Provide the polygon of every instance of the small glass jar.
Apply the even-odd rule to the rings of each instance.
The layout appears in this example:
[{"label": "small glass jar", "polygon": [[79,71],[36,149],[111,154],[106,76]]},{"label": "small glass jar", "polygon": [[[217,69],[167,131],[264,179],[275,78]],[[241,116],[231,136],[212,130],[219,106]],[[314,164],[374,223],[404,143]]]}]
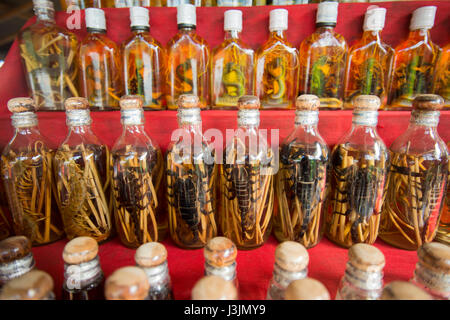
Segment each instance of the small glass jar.
[{"label": "small glass jar", "polygon": [[237,289],[231,281],[226,281],[223,277],[214,275],[209,275],[204,277],[197,281],[192,290],[191,295],[192,300],[238,300],[238,293]]},{"label": "small glass jar", "polygon": [[55,296],[53,291],[54,285],[52,277],[46,272],[39,270],[33,270],[25,274],[8,282],[2,289],[0,293],[0,300],[55,300]]},{"label": "small glass jar", "polygon": [[306,277],[307,278],[295,280],[290,283],[285,292],[285,300],[330,300],[330,295],[326,287],[319,281],[315,279]]},{"label": "small glass jar", "polygon": [[123,267],[115,271],[106,279],[105,286],[105,296],[106,300],[148,300],[148,294],[150,287],[146,273],[141,268],[133,266],[129,266],[127,267]]},{"label": "small glass jar", "polygon": [[432,296],[431,296],[425,291],[410,282],[404,281],[393,281],[388,284],[384,287],[381,295],[380,300],[433,300]]},{"label": "small glass jar", "polygon": [[204,275],[213,275],[220,276],[226,280],[232,282],[238,290],[238,281],[236,271],[237,262],[236,264],[237,249],[234,243],[230,239],[223,237],[215,237],[208,241],[204,249],[204,254],[205,262],[204,266],[205,270]]},{"label": "small glass jar", "polygon": [[286,289],[292,281],[306,278],[308,273],[309,256],[305,247],[299,243],[291,241],[285,241],[277,246],[275,253],[275,261],[274,265],[273,276],[270,281],[266,300],[284,300],[285,296],[285,291]]},{"label": "small glass jar", "polygon": [[35,262],[31,248],[31,242],[24,236],[14,236],[0,241],[0,288],[6,283],[11,280],[17,278],[30,271],[35,267]]},{"label": "small glass jar", "polygon": [[148,295],[148,300],[173,300],[173,295],[167,260],[167,251],[163,244],[156,242],[150,242],[140,246],[136,251],[134,259],[135,258],[136,265],[144,270],[147,276],[150,287]]},{"label": "small glass jar", "polygon": [[443,300],[450,300],[450,246],[441,243],[433,242],[431,243],[427,243],[421,246],[417,252],[419,260],[416,266],[412,282],[425,290],[436,299]]},{"label": "small glass jar", "polygon": [[359,243],[352,246],[348,251],[348,261],[346,267],[345,273],[340,282],[335,299],[338,300],[376,300],[380,297],[383,287],[383,270],[385,263],[385,258],[382,252],[374,246],[363,243]]},{"label": "small glass jar", "polygon": [[64,268],[64,279],[62,295],[62,300],[104,300],[104,276],[100,264],[98,253],[98,245],[95,239],[88,237],[77,237],[68,242],[64,248],[63,252]]}]

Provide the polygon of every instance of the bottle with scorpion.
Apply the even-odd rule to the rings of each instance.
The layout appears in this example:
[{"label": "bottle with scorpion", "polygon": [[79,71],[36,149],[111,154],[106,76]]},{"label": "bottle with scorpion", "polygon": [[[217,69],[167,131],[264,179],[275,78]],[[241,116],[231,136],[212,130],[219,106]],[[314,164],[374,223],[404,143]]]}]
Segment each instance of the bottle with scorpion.
[{"label": "bottle with scorpion", "polygon": [[213,50],[212,54],[211,71],[211,97],[213,109],[236,109],[238,100],[241,96],[253,93],[253,74],[254,52],[250,47],[243,43],[240,37],[240,33],[242,30],[242,11],[238,10],[227,10],[224,14],[224,21],[225,39],[223,43]]},{"label": "bottle with scorpion", "polygon": [[48,0],[33,0],[36,22],[32,25],[20,32],[18,39],[22,61],[26,74],[25,76],[30,94],[33,98],[37,106],[38,110],[64,110],[63,102],[66,98],[79,95],[77,87],[78,85],[77,81],[78,69],[77,61],[78,53],[78,42],[77,37],[73,34],[56,25],[54,17],[54,5],[52,1]]},{"label": "bottle with scorpion", "polygon": [[131,30],[133,33],[132,37],[125,42],[122,46],[124,70],[125,95],[138,95],[142,97],[144,101],[144,110],[163,110],[165,107],[165,98],[163,92],[165,69],[163,54],[164,51],[159,42],[152,37],[149,32],[150,28],[149,23],[149,14],[148,9],[141,7],[130,7]]},{"label": "bottle with scorpion", "polygon": [[256,96],[242,96],[238,102],[238,128],[231,141],[227,142],[223,163],[220,167],[220,195],[221,199],[219,213],[221,230],[224,236],[232,240],[239,249],[252,249],[263,245],[271,233],[271,224],[274,202],[273,173],[272,163],[273,159],[272,149],[268,145],[266,138],[258,130],[260,120],[259,113],[260,103]]},{"label": "bottle with scorpion", "polygon": [[89,107],[87,99],[79,97],[72,97],[65,101],[66,116],[69,133],[55,153],[54,162],[56,193],[67,239],[83,236],[91,237],[100,242],[107,240],[110,235],[112,227],[112,221],[109,205],[109,154],[108,147],[99,140],[92,131]]},{"label": "bottle with scorpion", "polygon": [[166,52],[166,61],[167,69],[166,73],[167,99],[167,103],[168,109],[177,109],[177,101],[180,95],[185,94],[192,94],[198,96],[199,100],[199,108],[206,109],[209,105],[209,56],[210,52],[207,42],[196,34],[196,7],[190,4],[182,4],[177,7],[177,15],[178,33],[168,42]]},{"label": "bottle with scorpion", "polygon": [[105,14],[102,9],[94,8],[89,8],[85,10],[86,26],[88,33],[80,45],[79,53],[80,81],[80,85],[81,95],[88,99],[89,105],[96,110],[117,110],[119,107],[119,100],[122,94],[122,65],[118,46],[110,39],[106,36],[106,25]]},{"label": "bottle with scorpion", "polygon": [[[447,183],[447,189],[445,198],[443,201],[443,210],[439,224],[438,230],[436,236],[436,240],[446,244],[450,246],[450,159],[449,161],[449,167]],[[447,148],[450,152],[450,140],[447,144]]]},{"label": "bottle with scorpion", "polygon": [[62,238],[64,234],[61,223],[61,218],[52,194],[54,186],[53,165],[53,152],[49,147],[46,139],[40,134],[36,112],[36,106],[31,98],[15,98],[8,101],[8,109],[13,113],[11,117],[13,126],[15,130],[14,136],[2,153],[1,170],[13,223],[15,235],[24,235],[35,245],[42,245]]},{"label": "bottle with scorpion", "polygon": [[288,28],[288,11],[285,9],[276,9],[270,11],[269,38],[259,49],[256,54],[255,70],[255,78],[256,94],[260,100],[262,109],[293,109],[295,98],[298,92],[298,83],[299,63],[298,50],[290,44],[287,40],[285,32]]},{"label": "bottle with scorpion", "polygon": [[295,128],[281,145],[280,168],[275,178],[275,188],[277,204],[273,219],[274,227],[274,234],[278,241],[298,241],[307,248],[311,248],[319,242],[322,235],[321,229],[322,223],[323,208],[326,192],[326,181],[328,158],[329,152],[326,144],[317,129],[320,102],[318,97],[313,95],[300,95],[296,101],[296,108]]},{"label": "bottle with scorpion", "polygon": [[392,80],[390,94],[390,110],[411,110],[412,101],[416,95],[423,94],[432,93],[434,72],[436,63],[440,54],[441,50],[437,45],[432,42],[430,31],[434,24],[436,10],[436,6],[427,6],[416,9],[413,13],[410,25],[410,31],[407,39],[399,44],[395,49],[395,53],[392,71]]},{"label": "bottle with scorpion", "polygon": [[330,184],[330,191],[327,197],[324,214],[325,226],[325,233],[328,238],[339,245],[347,248],[356,243],[362,243],[373,244],[377,238],[385,179],[388,170],[389,156],[388,150],[379,136],[376,129],[378,112],[377,111],[380,106],[380,100],[377,96],[361,95],[353,99],[353,116],[351,129],[334,148],[330,157],[330,169],[328,173],[328,180]]},{"label": "bottle with scorpion", "polygon": [[0,241],[0,290],[8,282],[29,272],[35,268],[35,262],[33,254],[31,250],[31,243],[29,239],[24,236],[13,236]]},{"label": "bottle with scorpion", "polygon": [[442,210],[448,175],[449,157],[447,148],[437,132],[437,127],[439,120],[440,110],[443,104],[443,100],[440,96],[429,94],[417,95],[413,102],[413,109],[409,126],[406,131],[395,140],[390,147],[391,159],[391,165],[387,181],[387,188],[382,210],[380,232],[380,238],[391,245],[408,250],[416,250],[425,243],[433,241],[437,232]]},{"label": "bottle with scorpion", "polygon": [[334,31],[336,24],[338,11],[338,2],[327,1],[319,3],[317,12],[316,25],[317,28],[314,33],[307,38],[301,43],[299,52],[300,62],[300,72],[299,76],[300,86],[299,88],[300,94],[314,94],[320,98],[320,107],[324,109],[342,109],[343,101],[343,89],[345,65],[348,47],[345,39]]},{"label": "bottle with scorpion", "polygon": [[214,152],[202,133],[202,124],[200,115],[199,100],[195,95],[181,95],[178,102],[178,110],[179,138],[169,146],[167,154],[167,189],[169,221],[169,227],[171,236],[176,245],[187,249],[204,247],[208,240],[216,236],[218,232],[215,211],[215,181],[217,174],[217,167],[214,160]]},{"label": "bottle with scorpion", "polygon": [[10,219],[10,215],[7,202],[6,194],[4,190],[4,186],[2,182],[0,180],[0,241],[9,237],[12,235],[12,227]]},{"label": "bottle with scorpion", "polygon": [[161,149],[149,137],[145,131],[144,124],[143,99],[139,96],[123,96],[120,101],[121,113],[121,119],[123,130],[121,135],[114,145],[111,151],[111,177],[116,229],[123,244],[128,247],[136,248],[145,243],[153,241],[160,241],[165,237],[167,230],[167,216],[164,212],[163,187],[164,164]]},{"label": "bottle with scorpion", "polygon": [[344,107],[349,108],[353,107],[351,103],[353,98],[358,95],[375,95],[379,97],[381,101],[381,110],[387,104],[388,86],[394,53],[393,49],[382,41],[381,36],[381,32],[385,24],[386,9],[374,6],[367,9],[365,16],[363,28],[364,32],[362,38],[355,43],[349,50],[345,74],[344,89]]},{"label": "bottle with scorpion", "polygon": [[434,88],[434,93],[441,96],[444,100],[444,105],[443,109],[450,109],[450,43],[448,43],[443,49],[438,61],[435,69]]}]

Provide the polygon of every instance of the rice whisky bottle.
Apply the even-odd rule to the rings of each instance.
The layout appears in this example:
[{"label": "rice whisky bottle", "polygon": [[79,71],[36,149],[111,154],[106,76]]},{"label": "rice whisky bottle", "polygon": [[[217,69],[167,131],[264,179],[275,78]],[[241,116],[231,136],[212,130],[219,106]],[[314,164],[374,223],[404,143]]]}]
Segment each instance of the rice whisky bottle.
[{"label": "rice whisky bottle", "polygon": [[444,47],[436,66],[435,70],[434,89],[434,93],[441,96],[444,100],[444,105],[443,109],[450,109],[450,43]]}]

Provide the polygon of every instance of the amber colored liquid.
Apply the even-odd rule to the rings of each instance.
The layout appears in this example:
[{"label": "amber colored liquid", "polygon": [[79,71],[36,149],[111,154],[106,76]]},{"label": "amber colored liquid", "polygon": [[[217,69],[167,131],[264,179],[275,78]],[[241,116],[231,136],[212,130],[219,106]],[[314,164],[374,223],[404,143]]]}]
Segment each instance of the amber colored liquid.
[{"label": "amber colored liquid", "polygon": [[97,32],[90,32],[80,45],[80,86],[82,96],[88,99],[89,103],[93,109],[104,110],[119,109],[119,101],[122,94],[122,64],[120,58],[120,52],[116,44],[103,33]]},{"label": "amber colored liquid", "polygon": [[345,75],[346,75],[344,87],[344,108],[352,108],[352,99],[358,95],[375,95],[379,97],[381,101],[381,110],[386,105],[388,94],[388,83],[390,78],[390,74],[394,51],[390,46],[382,43],[378,32],[372,31],[365,31],[362,38],[349,49],[348,58]]},{"label": "amber colored liquid", "polygon": [[346,58],[348,47],[343,37],[335,32],[332,27],[319,27],[315,32],[301,43],[299,52],[300,62],[300,76],[299,74],[300,83],[299,88],[300,94],[314,94],[320,98],[320,104],[322,109],[342,109],[344,73]]},{"label": "amber colored liquid", "polygon": [[102,276],[99,280],[87,287],[77,290],[71,290],[67,288],[63,284],[62,293],[62,300],[105,300],[104,293],[104,277]]},{"label": "amber colored liquid", "polygon": [[437,63],[435,70],[435,74],[434,93],[440,95],[444,100],[444,109],[450,109],[450,44],[447,44],[443,49],[443,51]]},{"label": "amber colored liquid", "polygon": [[[449,173],[447,181],[447,190],[446,194],[445,199],[443,202],[443,209],[436,237],[436,240],[446,243],[450,245],[450,161],[449,164]],[[447,143],[447,148],[450,149],[450,142]]]},{"label": "amber colored liquid", "polygon": [[267,42],[257,51],[256,66],[256,94],[260,99],[262,109],[276,109],[280,108],[287,109],[293,109],[298,91],[299,57],[297,49],[293,47],[286,39],[282,31],[272,32]]}]

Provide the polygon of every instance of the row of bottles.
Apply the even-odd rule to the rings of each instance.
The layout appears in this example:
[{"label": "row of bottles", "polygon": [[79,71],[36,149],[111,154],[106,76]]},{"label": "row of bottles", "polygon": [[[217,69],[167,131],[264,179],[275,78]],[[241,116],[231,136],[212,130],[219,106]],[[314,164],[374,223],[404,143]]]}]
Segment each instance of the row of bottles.
[{"label": "row of bottles", "polygon": [[316,31],[302,42],[298,50],[287,41],[285,32],[288,28],[288,11],[282,8],[270,11],[269,38],[256,52],[241,40],[240,35],[243,28],[241,10],[225,10],[224,19],[225,40],[211,52],[207,42],[196,34],[196,13],[194,5],[180,5],[177,9],[178,33],[170,40],[165,48],[151,36],[148,9],[141,7],[130,7],[131,28],[133,35],[119,47],[106,34],[106,23],[104,11],[93,7],[86,10],[86,23],[88,34],[79,44],[75,35],[56,26],[53,17],[52,1],[34,0],[37,23],[22,31],[19,37],[19,44],[29,89],[40,110],[64,110],[63,101],[72,96],[85,96],[93,110],[114,110],[119,108],[120,95],[140,95],[144,100],[144,109],[151,110],[177,109],[177,99],[182,94],[193,94],[199,96],[201,109],[235,109],[240,96],[253,94],[259,97],[262,109],[293,109],[297,94],[316,94],[321,100],[321,109],[332,109],[352,108],[351,101],[356,95],[377,95],[381,100],[381,109],[409,110],[416,94],[435,93],[445,98],[445,107],[449,107],[448,53],[450,49],[449,44],[442,50],[430,40],[430,30],[434,23],[436,6],[421,7],[413,12],[408,39],[393,49],[382,41],[381,34],[385,21],[386,9],[373,6],[369,7],[365,15],[362,38],[349,48],[344,38],[335,32],[338,2],[323,2],[319,4],[316,19]]}]

